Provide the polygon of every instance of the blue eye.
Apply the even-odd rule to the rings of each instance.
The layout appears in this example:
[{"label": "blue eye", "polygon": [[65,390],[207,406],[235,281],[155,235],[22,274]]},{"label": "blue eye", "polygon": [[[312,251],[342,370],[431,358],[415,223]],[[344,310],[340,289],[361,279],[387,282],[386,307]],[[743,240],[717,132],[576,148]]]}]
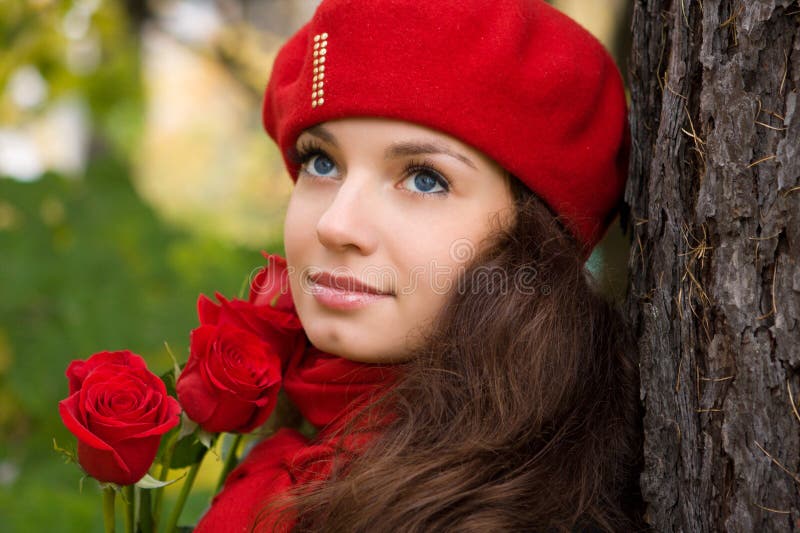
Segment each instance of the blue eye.
[{"label": "blue eye", "polygon": [[403,182],[406,188],[412,192],[421,196],[430,195],[439,195],[446,194],[449,190],[449,185],[446,179],[433,169],[425,167],[413,167],[407,170],[408,177]]},{"label": "blue eye", "polygon": [[303,165],[304,170],[310,174],[315,176],[326,177],[334,176],[337,174],[329,174],[336,170],[336,165],[327,155],[319,153],[321,154],[316,154],[310,157]]}]

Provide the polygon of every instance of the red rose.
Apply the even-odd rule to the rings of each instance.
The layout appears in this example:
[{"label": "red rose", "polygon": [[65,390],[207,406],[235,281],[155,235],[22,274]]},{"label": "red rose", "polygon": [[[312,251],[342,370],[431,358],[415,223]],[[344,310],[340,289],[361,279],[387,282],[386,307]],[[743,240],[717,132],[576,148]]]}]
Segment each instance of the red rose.
[{"label": "red rose", "polygon": [[156,455],[162,435],[179,423],[180,407],[176,400],[168,395],[164,383],[148,370],[144,361],[139,355],[126,351],[94,353],[87,361],[77,360],[71,362],[66,372],[69,383],[69,397],[59,402],[59,412],[64,424],[78,438],[78,461],[87,473],[100,481],[126,485],[134,484],[146,474]]},{"label": "red rose", "polygon": [[263,423],[274,408],[281,383],[281,367],[279,358],[270,345],[251,332],[228,324],[218,326],[202,326],[192,331],[190,357],[177,382],[176,388],[179,400],[187,415],[205,430],[211,432],[249,432]]},{"label": "red rose", "polygon": [[285,260],[279,256],[264,254],[270,264],[259,271],[251,286],[249,300],[228,300],[216,293],[219,305],[201,294],[198,303],[199,327],[191,333],[190,357],[178,380],[176,388],[179,400],[188,416],[208,432],[249,432],[263,423],[273,410],[281,383],[282,366],[294,353],[305,348],[305,336],[289,292]]}]

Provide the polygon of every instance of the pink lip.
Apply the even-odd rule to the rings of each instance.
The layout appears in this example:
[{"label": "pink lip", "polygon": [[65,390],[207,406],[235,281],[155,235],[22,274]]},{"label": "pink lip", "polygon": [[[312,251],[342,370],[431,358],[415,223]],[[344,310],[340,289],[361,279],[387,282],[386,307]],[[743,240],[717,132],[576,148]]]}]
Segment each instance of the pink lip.
[{"label": "pink lip", "polygon": [[389,293],[378,289],[372,286],[362,282],[356,278],[351,276],[330,273],[322,271],[309,276],[312,282],[342,291],[374,294],[379,295],[388,295]]},{"label": "pink lip", "polygon": [[378,300],[390,297],[390,293],[383,292],[350,276],[336,275],[324,272],[308,276],[312,283],[310,289],[312,294],[319,303],[335,309],[353,309],[363,307]]}]

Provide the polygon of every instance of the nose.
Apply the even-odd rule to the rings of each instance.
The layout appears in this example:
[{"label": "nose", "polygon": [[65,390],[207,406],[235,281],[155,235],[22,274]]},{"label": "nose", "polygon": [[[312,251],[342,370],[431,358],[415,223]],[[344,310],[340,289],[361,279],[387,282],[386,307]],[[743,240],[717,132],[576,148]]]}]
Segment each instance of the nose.
[{"label": "nose", "polygon": [[356,249],[361,255],[368,255],[375,251],[377,244],[375,228],[374,208],[377,204],[370,200],[363,181],[348,177],[338,189],[332,200],[318,220],[316,229],[319,240],[326,248],[337,251],[343,251],[349,248]]}]

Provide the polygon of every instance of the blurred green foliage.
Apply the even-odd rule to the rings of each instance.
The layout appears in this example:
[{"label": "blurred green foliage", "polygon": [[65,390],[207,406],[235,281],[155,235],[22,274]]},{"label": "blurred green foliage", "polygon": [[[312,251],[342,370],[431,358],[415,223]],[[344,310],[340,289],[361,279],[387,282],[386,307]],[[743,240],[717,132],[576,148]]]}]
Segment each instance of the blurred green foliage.
[{"label": "blurred green foliage", "polygon": [[[195,305],[199,293],[237,296],[250,273],[265,263],[258,250],[240,249],[213,237],[170,228],[135,192],[131,179],[131,161],[142,129],[143,95],[139,56],[138,28],[131,28],[120,1],[5,0],[0,3],[0,124],[20,124],[62,95],[78,96],[90,109],[92,148],[85,176],[69,177],[50,173],[29,184],[0,176],[0,529],[4,532],[57,531],[102,532],[101,497],[96,483],[88,479],[79,492],[80,471],[73,465],[67,465],[53,449],[53,437],[64,447],[74,447],[74,439],[60,422],[56,404],[67,395],[66,368],[71,359],[84,359],[96,351],[129,349],[142,355],[156,374],[170,366],[165,341],[180,360],[186,360],[190,330],[198,325]],[[75,9],[87,10],[90,25],[85,35],[100,45],[97,69],[76,73],[66,54],[72,43],[64,34],[65,21]],[[3,90],[16,67],[33,64],[48,83],[48,98],[39,109],[18,110]],[[200,492],[188,504],[182,522],[193,523],[204,509],[209,495]],[[264,250],[283,253],[280,243],[265,243]]]}]

